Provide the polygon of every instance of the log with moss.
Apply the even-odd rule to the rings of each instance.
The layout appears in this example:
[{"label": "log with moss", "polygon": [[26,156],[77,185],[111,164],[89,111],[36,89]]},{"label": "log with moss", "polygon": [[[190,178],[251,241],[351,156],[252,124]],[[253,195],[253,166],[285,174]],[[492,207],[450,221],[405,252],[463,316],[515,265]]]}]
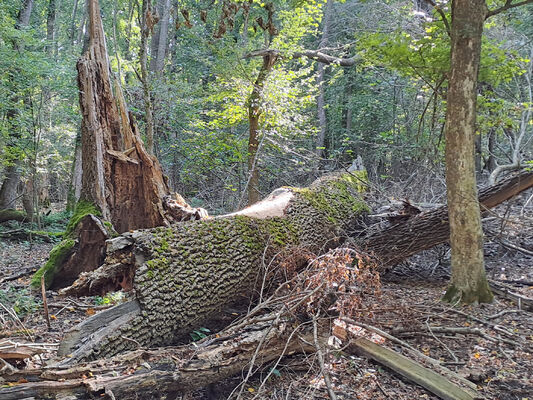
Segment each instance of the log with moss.
[{"label": "log with moss", "polygon": [[13,209],[2,209],[4,210],[0,210],[0,223],[2,223],[8,221],[14,221],[23,222],[27,220],[27,216],[25,212]]},{"label": "log with moss", "polygon": [[61,343],[60,354],[70,355],[69,362],[94,359],[141,347],[167,345],[174,343],[198,327],[205,326],[225,307],[238,302],[249,301],[264,270],[279,254],[296,246],[319,254],[339,244],[343,237],[344,229],[368,209],[361,197],[361,177],[348,173],[331,175],[320,179],[306,189],[290,188],[278,189],[263,201],[240,212],[210,219],[185,222],[168,227],[162,227],[126,233],[107,241],[107,252],[104,264],[95,271],[83,275],[64,293],[75,294],[98,294],[122,288],[133,293],[131,301],[93,316],[69,332]]}]

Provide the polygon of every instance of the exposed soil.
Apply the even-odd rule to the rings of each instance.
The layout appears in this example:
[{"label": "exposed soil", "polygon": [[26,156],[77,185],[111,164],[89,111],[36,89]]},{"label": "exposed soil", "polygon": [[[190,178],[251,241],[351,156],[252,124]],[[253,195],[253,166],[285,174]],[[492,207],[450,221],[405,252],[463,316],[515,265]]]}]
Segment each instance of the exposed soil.
[{"label": "exposed soil", "polygon": [[[383,330],[440,362],[476,384],[485,399],[522,400],[533,397],[533,310],[528,303],[496,295],[493,304],[465,307],[455,307],[440,302],[449,278],[449,248],[444,245],[414,257],[382,277],[382,293],[380,297],[367,299],[359,321]],[[50,314],[50,330],[45,320],[40,293],[30,293],[27,289],[31,275],[45,260],[53,244],[4,241],[0,245],[0,301],[4,308],[0,308],[0,340],[25,341],[30,340],[41,343],[57,344],[66,330],[90,315],[112,305],[118,298],[59,298],[55,292],[47,292]],[[489,277],[512,292],[533,300],[533,206],[522,208],[525,201],[531,194],[530,190],[517,199],[495,209],[485,220],[486,245],[486,269]],[[332,379],[333,389],[339,399],[437,399],[423,388],[404,380],[394,373],[364,358],[347,355],[339,351],[330,351],[327,366]],[[261,383],[274,365],[264,365],[243,388],[241,398],[276,399],[314,399],[329,398],[315,355],[285,357],[276,367],[267,382]],[[225,399],[243,379],[238,376],[197,392],[184,395],[184,399]],[[25,366],[37,367],[53,358],[56,352],[52,349],[32,358]],[[18,321],[6,311],[14,307],[15,300],[21,312],[30,311]],[[403,346],[387,341],[385,345],[412,358]]]}]

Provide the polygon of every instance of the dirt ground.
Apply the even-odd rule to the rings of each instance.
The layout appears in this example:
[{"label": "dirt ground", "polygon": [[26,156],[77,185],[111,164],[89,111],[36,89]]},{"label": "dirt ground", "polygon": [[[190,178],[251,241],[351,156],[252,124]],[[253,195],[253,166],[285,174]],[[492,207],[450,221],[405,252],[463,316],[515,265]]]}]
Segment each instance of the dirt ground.
[{"label": "dirt ground", "polygon": [[[367,299],[361,322],[381,329],[475,383],[484,399],[525,400],[533,398],[533,205],[523,208],[525,201],[531,194],[530,190],[518,198],[499,207],[485,217],[485,249],[487,274],[499,290],[492,304],[464,307],[456,307],[440,302],[450,275],[449,247],[444,245],[416,256],[382,276],[382,293],[380,297]],[[50,329],[46,325],[40,293],[29,293],[28,284],[32,273],[45,261],[52,244],[2,240],[0,244],[0,340],[25,341],[48,344],[49,350],[16,367],[37,367],[53,359],[57,344],[66,330],[91,315],[112,305],[119,297],[60,298],[54,291],[46,292],[50,311]],[[430,392],[403,379],[393,372],[363,357],[350,356],[338,351],[329,351],[326,366],[331,376],[333,389],[338,399],[437,399]],[[282,359],[272,372],[273,365],[264,365],[243,388],[240,398],[275,399],[321,399],[329,397],[315,356],[298,355]],[[183,399],[219,398],[224,400],[243,379],[237,376],[201,391],[184,395]],[[384,345],[413,359],[405,347],[387,340]],[[14,318],[11,311],[17,309],[21,319]],[[262,382],[270,371],[270,379]]]}]

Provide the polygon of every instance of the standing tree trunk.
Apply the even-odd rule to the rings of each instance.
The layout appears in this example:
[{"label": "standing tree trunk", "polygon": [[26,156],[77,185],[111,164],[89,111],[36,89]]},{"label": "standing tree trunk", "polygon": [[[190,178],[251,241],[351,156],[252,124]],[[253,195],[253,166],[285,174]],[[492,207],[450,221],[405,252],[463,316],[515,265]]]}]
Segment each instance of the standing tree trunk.
[{"label": "standing tree trunk", "polygon": [[446,139],[446,176],[449,213],[452,274],[451,283],[444,297],[445,301],[454,302],[459,301],[464,303],[491,302],[493,297],[488,284],[484,267],[483,248],[483,238],[479,205],[477,201],[474,149],[476,114],[477,79],[480,61],[483,24],[488,11],[484,0],[454,0],[452,6],[451,43],[451,69],[447,102],[446,125],[445,135]]},{"label": "standing tree trunk", "polygon": [[150,21],[151,19],[152,12],[149,0],[143,0],[141,14],[141,33],[140,56],[141,78],[143,89],[143,93],[145,109],[146,130],[145,131],[147,152],[152,156],[154,153],[154,132],[153,109],[151,98],[150,82],[150,78],[147,63],[147,41],[153,26]]},{"label": "standing tree trunk", "polygon": [[[327,128],[325,96],[325,64],[319,62],[317,68],[318,70],[317,83],[319,91],[317,102],[319,126],[320,129],[317,136],[316,149],[316,153],[319,158],[323,158],[325,151],[325,140]],[[323,29],[322,37],[319,44],[319,51],[326,47],[328,43],[331,14],[333,11],[333,0],[327,0],[324,12]]]},{"label": "standing tree trunk", "polygon": [[258,156],[259,141],[260,119],[263,112],[262,105],[263,90],[265,82],[271,70],[278,58],[276,54],[268,54],[263,57],[263,63],[254,84],[252,92],[248,100],[249,133],[248,154],[248,206],[260,200],[259,181]]},{"label": "standing tree trunk", "polygon": [[[82,146],[82,180],[80,200],[66,230],[65,240],[52,250],[49,260],[33,277],[32,286],[40,285],[40,277],[44,275],[47,287],[53,284],[59,285],[70,279],[75,279],[80,272],[97,268],[103,260],[105,242],[112,232],[94,215],[99,215],[106,221],[111,222],[114,229],[120,233],[130,230],[168,225],[172,222],[188,219],[199,219],[204,213],[189,207],[179,195],[170,193],[166,178],[156,158],[148,154],[143,145],[136,125],[126,108],[119,82],[115,81],[115,94],[112,88],[110,70],[98,0],[88,0],[89,45],[87,50],[77,63],[80,106],[83,118],[81,126]],[[54,283],[54,279],[59,276],[58,282]]]},{"label": "standing tree trunk", "polygon": [[[17,189],[20,179],[22,162],[19,158],[12,160],[13,164],[6,168],[5,178],[0,190],[0,209],[13,208],[14,206],[17,195]],[[28,26],[33,7],[33,0],[24,0],[18,15],[15,27],[17,30]],[[17,110],[12,108],[7,111],[7,120],[12,123],[10,128],[14,131],[13,135],[18,138],[20,137],[21,133],[20,131],[21,127],[16,125],[16,121],[21,117],[17,115]],[[22,43],[14,42],[13,45],[15,49],[22,51],[23,47]],[[16,86],[13,91],[15,95],[15,99],[13,99],[12,104],[17,104],[17,93]]]},{"label": "standing tree trunk", "polygon": [[67,194],[67,203],[66,207],[67,211],[74,211],[76,204],[80,197],[81,193],[82,169],[82,158],[81,137],[81,133],[82,132],[78,131],[75,141],[74,158],[72,162],[71,173],[68,191]]},{"label": "standing tree trunk", "polygon": [[[162,9],[161,22],[159,28],[158,42],[157,55],[155,58],[154,72],[159,72],[163,70],[165,58],[167,50],[168,35],[169,27],[170,16],[171,4],[170,0],[164,0]],[[152,62],[154,59],[154,55],[152,55]]]}]

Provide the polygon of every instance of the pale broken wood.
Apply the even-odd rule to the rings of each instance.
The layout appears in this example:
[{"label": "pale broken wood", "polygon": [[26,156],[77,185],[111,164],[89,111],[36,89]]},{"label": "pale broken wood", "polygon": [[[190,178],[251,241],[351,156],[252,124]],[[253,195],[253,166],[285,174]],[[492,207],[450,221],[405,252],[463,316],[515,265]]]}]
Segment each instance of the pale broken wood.
[{"label": "pale broken wood", "polygon": [[58,344],[40,343],[21,343],[11,340],[5,340],[0,342],[0,359],[7,360],[22,360],[33,357],[35,355],[45,353],[57,348]]},{"label": "pale broken wood", "polygon": [[358,338],[351,342],[348,349],[373,360],[389,368],[400,375],[423,387],[443,400],[471,400],[484,398],[480,394],[470,389],[465,389],[451,382],[442,376],[414,361],[394,351],[374,343],[365,338]]}]

